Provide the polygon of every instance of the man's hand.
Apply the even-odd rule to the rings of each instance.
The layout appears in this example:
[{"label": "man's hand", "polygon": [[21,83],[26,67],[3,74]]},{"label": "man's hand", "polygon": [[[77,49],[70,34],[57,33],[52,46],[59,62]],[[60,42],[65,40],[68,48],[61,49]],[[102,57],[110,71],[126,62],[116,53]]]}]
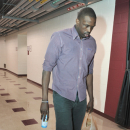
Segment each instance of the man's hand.
[{"label": "man's hand", "polygon": [[87,106],[87,110],[86,108],[87,112],[91,113],[93,110],[94,105],[94,101],[92,100],[90,100]]},{"label": "man's hand", "polygon": [[[49,118],[49,104],[45,102],[42,102],[41,105],[40,109],[41,115],[41,119],[42,121],[42,117],[44,122],[45,120],[46,114],[47,116],[47,121]],[[43,117],[44,116],[44,119]]]}]

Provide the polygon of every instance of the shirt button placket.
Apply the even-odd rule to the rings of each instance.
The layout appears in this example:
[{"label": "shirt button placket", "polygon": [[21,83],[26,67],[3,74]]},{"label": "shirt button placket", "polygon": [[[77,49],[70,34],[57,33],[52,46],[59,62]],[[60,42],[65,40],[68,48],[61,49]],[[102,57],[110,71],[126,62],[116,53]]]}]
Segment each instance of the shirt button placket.
[{"label": "shirt button placket", "polygon": [[77,88],[79,86],[79,82],[81,77],[80,78],[81,69],[82,57],[82,53],[83,55],[82,50],[82,40],[80,43],[80,55],[79,68],[79,72],[78,79],[78,83]]}]

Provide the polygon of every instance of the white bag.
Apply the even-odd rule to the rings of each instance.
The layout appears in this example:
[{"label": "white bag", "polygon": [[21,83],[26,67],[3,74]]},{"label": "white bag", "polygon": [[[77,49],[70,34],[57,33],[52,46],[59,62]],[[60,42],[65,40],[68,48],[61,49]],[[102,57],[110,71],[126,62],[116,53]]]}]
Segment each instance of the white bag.
[{"label": "white bag", "polygon": [[91,114],[87,114],[87,115],[84,119],[82,127],[82,130],[98,130],[98,128],[96,122]]}]

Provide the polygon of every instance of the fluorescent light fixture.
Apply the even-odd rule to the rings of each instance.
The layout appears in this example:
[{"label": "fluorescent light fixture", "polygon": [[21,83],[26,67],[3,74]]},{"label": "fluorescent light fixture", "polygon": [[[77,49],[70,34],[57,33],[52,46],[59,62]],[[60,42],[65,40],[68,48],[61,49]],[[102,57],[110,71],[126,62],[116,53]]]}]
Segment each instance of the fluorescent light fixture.
[{"label": "fluorescent light fixture", "polygon": [[60,1],[61,0],[54,0],[56,1],[52,2],[54,4]]},{"label": "fluorescent light fixture", "polygon": [[93,0],[89,2],[88,1],[88,5],[101,1],[103,0]]}]

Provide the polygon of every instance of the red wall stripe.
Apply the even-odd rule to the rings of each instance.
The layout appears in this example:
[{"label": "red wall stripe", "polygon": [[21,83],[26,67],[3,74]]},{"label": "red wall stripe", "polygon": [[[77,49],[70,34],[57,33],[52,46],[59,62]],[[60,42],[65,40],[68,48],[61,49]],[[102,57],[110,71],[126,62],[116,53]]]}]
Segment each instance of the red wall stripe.
[{"label": "red wall stripe", "polygon": [[122,86],[122,84],[124,76],[126,65],[126,58],[127,40],[128,22],[129,3],[129,0],[116,0],[115,14],[114,21],[113,31],[112,42],[111,52],[110,61],[109,72],[107,90],[105,107],[105,111],[104,113],[109,116],[115,118],[116,113],[119,99]]}]

